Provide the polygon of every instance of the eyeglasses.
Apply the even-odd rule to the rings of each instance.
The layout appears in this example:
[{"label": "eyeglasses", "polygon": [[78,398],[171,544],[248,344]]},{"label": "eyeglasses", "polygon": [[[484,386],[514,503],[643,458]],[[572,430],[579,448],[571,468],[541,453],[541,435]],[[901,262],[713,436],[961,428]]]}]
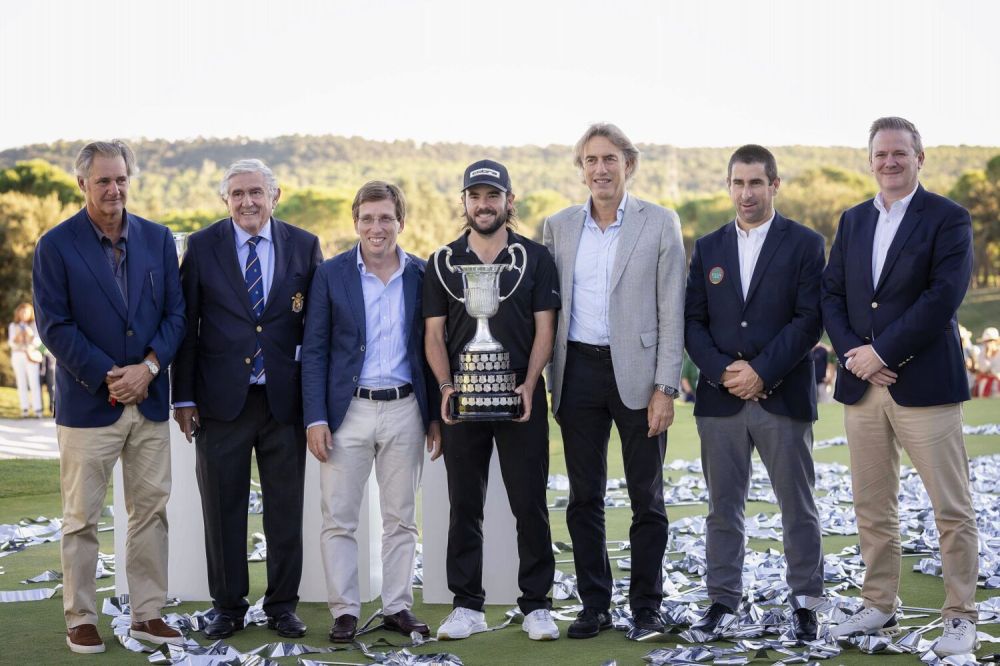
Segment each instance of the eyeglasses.
[{"label": "eyeglasses", "polygon": [[396,216],[383,215],[376,218],[370,215],[366,215],[359,218],[359,223],[366,225],[371,225],[377,222],[382,225],[390,225],[396,222],[397,220]]}]

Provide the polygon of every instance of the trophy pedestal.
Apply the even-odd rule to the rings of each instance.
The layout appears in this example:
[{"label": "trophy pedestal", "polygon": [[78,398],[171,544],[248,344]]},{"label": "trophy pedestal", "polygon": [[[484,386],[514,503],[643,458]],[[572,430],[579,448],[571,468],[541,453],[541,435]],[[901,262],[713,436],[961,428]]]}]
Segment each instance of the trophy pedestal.
[{"label": "trophy pedestal", "polygon": [[460,356],[460,370],[454,375],[453,380],[456,391],[449,397],[449,412],[452,418],[461,421],[490,421],[513,420],[521,416],[521,396],[513,392],[517,385],[516,374],[510,371],[510,354],[504,351],[479,352],[466,350]]}]

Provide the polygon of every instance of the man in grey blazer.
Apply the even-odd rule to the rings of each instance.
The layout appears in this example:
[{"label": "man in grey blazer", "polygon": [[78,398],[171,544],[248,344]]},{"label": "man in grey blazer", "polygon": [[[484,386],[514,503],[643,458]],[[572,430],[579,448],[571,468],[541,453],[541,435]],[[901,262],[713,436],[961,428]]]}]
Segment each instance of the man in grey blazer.
[{"label": "man in grey blazer", "polygon": [[567,522],[573,544],[578,588],[584,607],[568,631],[570,638],[589,638],[610,627],[612,572],[606,549],[604,511],[608,442],[613,421],[622,440],[626,479],[633,512],[630,534],[632,563],[629,597],[635,627],[661,632],[665,627],[658,610],[662,599],[661,565],[667,539],[667,519],[663,498],[662,466],[666,447],[666,429],[672,424],[682,362],[685,257],[677,213],[629,195],[625,189],[639,167],[639,152],[618,127],[603,123],[590,126],[575,146],[575,162],[592,194],[585,204],[569,207],[544,221],[544,242],[554,256],[560,278],[562,302],[551,369],[552,410],[561,427],[570,486]]}]

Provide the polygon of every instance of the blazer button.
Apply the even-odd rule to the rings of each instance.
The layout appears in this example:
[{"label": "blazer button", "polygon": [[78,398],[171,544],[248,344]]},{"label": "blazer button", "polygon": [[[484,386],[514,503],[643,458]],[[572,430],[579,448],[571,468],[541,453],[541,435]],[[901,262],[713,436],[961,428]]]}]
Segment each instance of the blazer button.
[{"label": "blazer button", "polygon": [[742,352],[738,352],[737,354],[738,358],[743,358],[743,356]]},{"label": "blazer button", "polygon": [[134,335],[134,331],[130,329],[128,330],[127,330],[126,334],[128,337],[132,337]]},{"label": "blazer button", "polygon": [[358,379],[358,376],[355,376],[352,378],[353,382],[357,383]]},{"label": "blazer button", "polygon": [[250,365],[252,362],[251,358],[247,357],[244,360],[245,364]]},{"label": "blazer button", "polygon": [[740,326],[744,328],[746,328],[748,325],[749,324],[745,321],[741,321]]},{"label": "blazer button", "polygon": [[876,302],[872,302],[871,304],[871,308],[873,309],[877,309],[878,307],[878,303]]},{"label": "blazer button", "polygon": [[258,325],[257,327],[256,325],[256,332],[261,333],[263,329],[262,330],[262,326]]},{"label": "blazer button", "polygon": [[365,345],[361,345],[360,347],[360,351],[363,352],[365,352]]}]

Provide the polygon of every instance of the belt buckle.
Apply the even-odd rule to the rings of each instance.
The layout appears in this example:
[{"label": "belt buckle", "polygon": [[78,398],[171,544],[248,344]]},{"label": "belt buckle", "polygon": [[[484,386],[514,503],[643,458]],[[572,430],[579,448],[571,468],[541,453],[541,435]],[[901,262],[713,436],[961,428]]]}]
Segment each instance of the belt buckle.
[{"label": "belt buckle", "polygon": [[394,388],[396,396],[395,399],[400,399],[400,387],[398,386],[394,387]]}]

